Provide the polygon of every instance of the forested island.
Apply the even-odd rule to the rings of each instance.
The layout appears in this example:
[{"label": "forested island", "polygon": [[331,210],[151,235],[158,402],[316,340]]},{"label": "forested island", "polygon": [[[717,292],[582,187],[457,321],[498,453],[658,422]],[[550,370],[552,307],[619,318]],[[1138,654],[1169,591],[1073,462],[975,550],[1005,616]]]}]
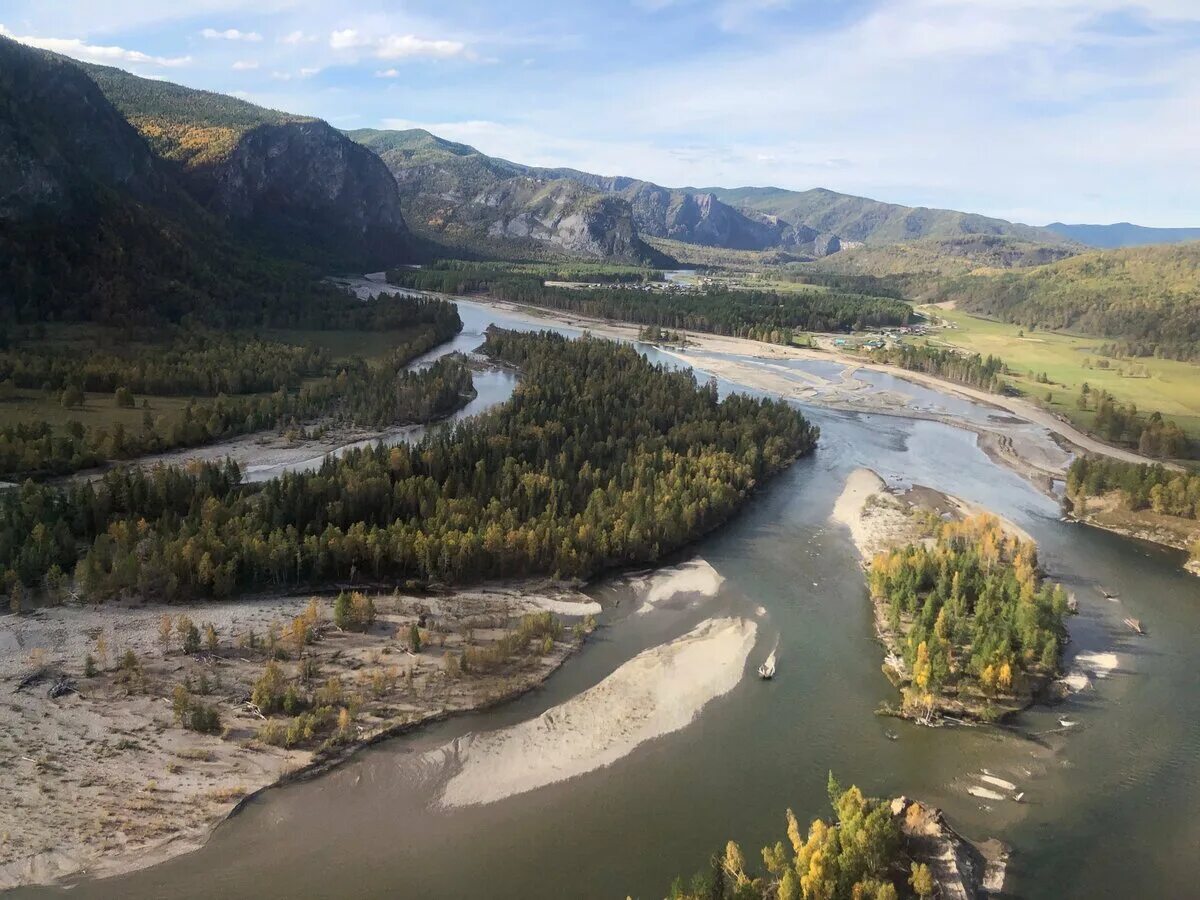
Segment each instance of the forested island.
[{"label": "forested island", "polygon": [[902,714],[927,718],[939,712],[992,720],[1028,705],[1036,691],[1058,673],[1058,662],[1065,636],[1066,594],[1060,586],[1042,584],[1035,545],[1005,533],[997,519],[983,515],[935,525],[933,545],[913,544],[875,556],[867,572],[871,593],[884,621],[881,633],[892,652],[899,650],[903,665],[895,667],[903,686]]},{"label": "forested island", "polygon": [[850,528],[864,560],[878,635],[889,653],[883,670],[902,691],[902,704],[892,713],[926,722],[942,715],[994,722],[1029,705],[1038,691],[1056,675],[1066,635],[1067,595],[1061,586],[1043,582],[1035,544],[1016,527],[952,497],[920,487],[901,495],[888,491],[875,474],[861,470],[852,476],[835,510],[835,517]]},{"label": "forested island", "polygon": [[867,798],[856,785],[844,790],[830,773],[828,787],[832,819],[814,818],[806,832],[790,809],[786,814],[786,839],[761,849],[764,872],[749,859],[734,840],[713,855],[709,867],[689,879],[677,878],[670,888],[667,900],[892,900],[946,896],[968,898],[981,897],[988,864],[979,851],[947,826],[938,810],[905,798],[886,800]]},{"label": "forested island", "polygon": [[364,449],[326,460],[319,471],[289,474],[260,486],[244,485],[233,462],[191,468],[120,469],[97,481],[60,488],[29,483],[0,497],[0,574],[11,594],[55,588],[72,572],[81,595],[97,599],[128,594],[171,601],[227,596],[237,590],[258,590],[359,579],[445,582],[542,574],[584,578],[610,567],[652,562],[721,524],[738,508],[751,489],[815,446],[819,431],[785,402],[734,395],[718,401],[715,385],[698,386],[693,375],[653,365],[630,347],[603,340],[491,331],[483,349],[493,360],[520,368],[524,377],[511,402],[484,416],[429,435],[418,444]]},{"label": "forested island", "polygon": [[691,330],[789,344],[796,331],[838,332],[907,324],[914,314],[910,305],[894,298],[817,289],[782,292],[743,290],[713,285],[691,291],[662,291],[615,286],[599,288],[549,286],[540,278],[499,273],[493,268],[434,268],[417,270],[405,269],[388,271],[388,282],[407,288],[453,294],[486,292],[489,296],[510,302],[673,330]]}]

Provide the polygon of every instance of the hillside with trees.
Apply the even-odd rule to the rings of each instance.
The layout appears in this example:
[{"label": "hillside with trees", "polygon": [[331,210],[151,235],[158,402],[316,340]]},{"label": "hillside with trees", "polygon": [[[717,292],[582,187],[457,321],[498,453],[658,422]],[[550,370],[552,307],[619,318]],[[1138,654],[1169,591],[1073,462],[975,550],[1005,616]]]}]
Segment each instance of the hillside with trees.
[{"label": "hillside with trees", "polygon": [[1133,355],[1159,355],[1184,360],[1200,359],[1200,242],[1091,252],[1025,271],[975,274],[949,280],[936,291],[934,299],[955,301],[959,308],[1029,327],[1066,330],[1113,339],[1122,353]]},{"label": "hillside with trees", "polygon": [[[329,286],[315,283],[314,271],[264,252],[226,219],[242,213],[219,209],[187,183],[174,161],[158,156],[108,99],[80,63],[0,37],[0,98],[7,113],[0,122],[0,324],[85,320],[124,326],[131,323],[197,321],[216,327],[326,327],[364,316],[353,299]],[[165,93],[169,85],[104,69],[123,84]],[[294,250],[311,244],[285,220],[276,235]],[[375,159],[386,182],[363,209],[385,208],[388,189],[396,195],[389,175]],[[297,178],[282,195],[297,197],[313,190],[314,184]],[[322,213],[318,226],[327,232],[337,219]],[[391,244],[382,262],[403,259]],[[342,137],[346,147],[366,153]],[[266,209],[258,203],[247,215]]]},{"label": "hillside with trees", "polygon": [[206,464],[192,469],[114,470],[98,481],[60,487],[32,484],[0,495],[0,574],[10,592],[34,591],[73,572],[81,594],[97,599],[130,594],[171,601],[228,596],[231,592],[360,579],[390,582],[459,582],[530,575],[586,577],[611,567],[652,563],[721,524],[737,511],[753,489],[815,446],[819,431],[786,402],[732,395],[719,401],[714,385],[698,386],[693,375],[653,365],[632,348],[605,340],[491,331],[485,349],[495,361],[520,368],[523,379],[509,403],[486,415],[429,433],[419,444],[364,449],[326,460],[318,471],[288,474],[260,485],[243,485],[235,463]]},{"label": "hillside with trees", "polygon": [[116,68],[88,65],[86,70],[114,106],[133,124],[158,156],[172,164],[187,192],[203,207],[240,236],[254,241],[275,255],[306,261],[327,268],[372,268],[407,260],[413,252],[394,179],[378,157],[323,121],[266,109],[236,98],[153,79],[141,78]]}]

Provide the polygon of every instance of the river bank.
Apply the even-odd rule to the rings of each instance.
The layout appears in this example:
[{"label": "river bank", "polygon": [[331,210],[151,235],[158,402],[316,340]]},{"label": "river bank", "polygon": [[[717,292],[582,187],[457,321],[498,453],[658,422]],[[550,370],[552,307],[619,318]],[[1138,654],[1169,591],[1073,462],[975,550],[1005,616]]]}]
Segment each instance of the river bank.
[{"label": "river bank", "polygon": [[[487,586],[440,596],[374,596],[375,620],[365,631],[340,630],[333,622],[332,600],[293,596],[236,600],[179,607],[141,606],[56,607],[0,621],[0,683],[7,702],[0,710],[0,731],[10,764],[0,768],[0,792],[8,799],[0,810],[0,889],[57,882],[72,876],[108,877],[155,864],[201,846],[217,824],[257,791],[334,765],[364,745],[451,715],[483,709],[516,697],[544,682],[581,643],[581,634],[567,629],[511,655],[506,640],[520,616],[539,612],[570,616],[574,622],[600,612],[598,604],[576,591],[546,583]],[[346,720],[297,729],[293,746],[286,731],[304,718],[273,718],[277,735],[263,731],[267,721],[251,698],[270,657],[276,657],[284,678],[334,710],[346,710]],[[203,734],[179,726],[171,702],[180,684],[189,684],[192,698],[220,715],[219,733]],[[177,632],[180,613],[211,634],[199,652],[183,653]],[[312,610],[311,644],[294,644],[292,623]],[[489,661],[479,672],[462,673],[460,660],[468,647],[472,658]],[[426,645],[413,654],[408,639],[417,625]]]},{"label": "river bank", "polygon": [[[1148,509],[1142,510],[1128,510],[1122,491],[1112,491],[1104,495],[1087,497],[1085,502],[1067,500],[1069,507],[1067,515],[1071,520],[1127,537],[1145,541],[1189,553],[1200,541],[1200,521],[1158,513]],[[1189,558],[1183,565],[1184,570],[1200,577],[1200,558]]]}]

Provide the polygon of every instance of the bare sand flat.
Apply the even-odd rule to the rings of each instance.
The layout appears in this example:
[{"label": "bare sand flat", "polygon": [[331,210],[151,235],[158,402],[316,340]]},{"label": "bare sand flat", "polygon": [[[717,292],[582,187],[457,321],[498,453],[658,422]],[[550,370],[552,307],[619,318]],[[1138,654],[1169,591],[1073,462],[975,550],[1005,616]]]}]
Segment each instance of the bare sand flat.
[{"label": "bare sand flat", "polygon": [[[0,890],[26,884],[49,883],[80,872],[103,877],[147,866],[198,847],[242,797],[330,757],[322,735],[286,750],[257,739],[263,719],[246,703],[267,662],[266,636],[284,630],[308,606],[308,596],[237,599],[178,607],[109,605],[47,609],[0,619],[0,795]],[[579,643],[568,631],[549,648],[535,648],[483,674],[462,675],[450,661],[468,645],[485,649],[496,644],[514,618],[534,609],[579,617],[599,612],[599,604],[580,593],[546,584],[513,583],[436,596],[376,595],[377,620],[367,632],[341,631],[332,625],[331,597],[318,601],[318,640],[302,651],[318,670],[315,684],[338,678],[345,702],[357,710],[349,733],[335,747],[333,760],[380,735],[450,713],[476,709],[518,694],[546,679]],[[198,734],[176,724],[170,699],[177,684],[207,682],[195,695],[218,710],[223,728],[221,734]],[[217,629],[218,649],[185,655],[174,635],[165,649],[159,631],[164,614],[175,620],[181,614]],[[282,669],[288,679],[299,677],[298,650],[284,637]],[[419,621],[425,623],[422,653],[410,654],[406,645],[411,627]],[[129,650],[139,660],[136,678],[124,678],[116,663]],[[90,678],[83,674],[85,656],[91,654],[99,671]],[[68,691],[51,698],[50,688],[66,678]],[[250,631],[258,636],[257,648],[247,647],[242,639]]]},{"label": "bare sand flat", "polygon": [[729,692],[741,681],[756,634],[756,625],[750,620],[726,618],[709,620],[677,640],[639,654],[595,686],[531,720],[498,731],[464,736],[426,755],[426,765],[446,768],[453,772],[441,793],[440,804],[453,807],[488,803],[597,770],[624,757],[641,744],[686,727],[710,701]]},{"label": "bare sand flat", "polygon": [[704,559],[695,559],[679,565],[658,570],[648,577],[635,581],[635,586],[641,589],[641,606],[637,609],[637,614],[644,614],[668,605],[678,596],[686,594],[696,594],[706,597],[714,597],[725,579]]}]

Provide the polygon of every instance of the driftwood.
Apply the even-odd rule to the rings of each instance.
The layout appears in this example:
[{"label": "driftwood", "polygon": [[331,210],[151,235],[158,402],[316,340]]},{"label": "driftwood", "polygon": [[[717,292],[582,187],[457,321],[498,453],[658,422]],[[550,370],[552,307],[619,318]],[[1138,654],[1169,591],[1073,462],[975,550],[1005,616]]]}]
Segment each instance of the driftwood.
[{"label": "driftwood", "polygon": [[60,677],[51,685],[47,692],[50,699],[56,699],[70,693],[78,693],[77,689],[73,681],[66,677]]},{"label": "driftwood", "polygon": [[48,669],[44,666],[36,669],[22,677],[12,691],[15,693],[40,682],[48,675]]}]

